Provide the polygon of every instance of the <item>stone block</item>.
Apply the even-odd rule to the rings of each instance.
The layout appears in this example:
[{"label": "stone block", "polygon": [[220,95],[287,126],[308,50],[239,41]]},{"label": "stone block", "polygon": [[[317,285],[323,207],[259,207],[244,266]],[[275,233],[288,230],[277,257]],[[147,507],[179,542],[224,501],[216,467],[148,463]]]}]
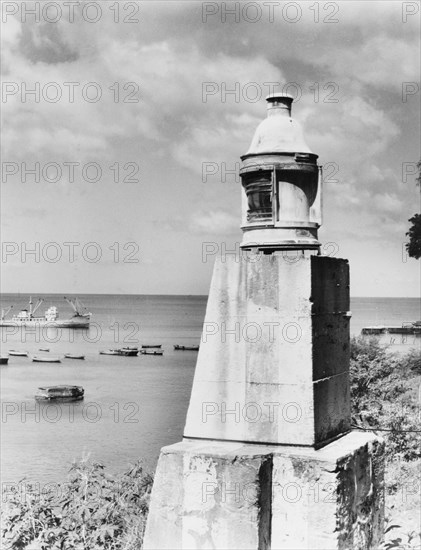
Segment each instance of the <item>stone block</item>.
[{"label": "stone block", "polygon": [[198,413],[189,416],[185,431],[185,437],[247,442],[278,443],[280,439],[290,444],[315,445],[313,393],[312,383],[304,385],[237,382],[227,385],[222,382],[208,381],[204,384],[196,387],[191,397],[190,408]]},{"label": "stone block", "polygon": [[346,372],[314,382],[314,414],[315,440],[316,446],[335,437],[340,433],[347,433],[350,429],[350,422],[351,418],[350,403],[349,374]]},{"label": "stone block", "polygon": [[162,449],[156,474],[151,499],[151,503],[143,546],[144,550],[187,549],[220,549],[261,550],[269,548],[270,540],[271,457],[261,446],[244,454],[242,445],[226,443],[222,445],[184,442]]},{"label": "stone block", "polygon": [[358,432],[352,432],[319,450],[308,453],[303,450],[274,453],[272,478],[273,482],[272,537],[272,549],[353,550],[377,549],[381,543],[384,527],[384,465],[383,460],[384,444],[382,440],[376,437]]},{"label": "stone block", "polygon": [[312,291],[313,313],[345,313],[350,310],[349,287],[349,265],[347,260],[323,256],[311,256],[312,267],[311,272],[311,285]]},{"label": "stone block", "polygon": [[[349,396],[347,376],[349,365],[349,283],[348,264],[345,260],[309,255],[299,256],[296,260],[278,253],[268,255],[260,254],[242,258],[231,257],[216,261],[213,276],[184,435],[188,437],[268,443],[312,445],[319,446],[347,431],[350,427],[344,416],[349,413]],[[213,402],[217,410],[250,407],[256,404],[262,414],[258,421],[240,420],[234,422],[232,415],[222,422],[216,414],[205,423],[202,418],[203,408]],[[281,413],[271,421],[263,414],[267,403],[275,404],[281,411],[293,401],[300,408],[300,418],[292,422]]]},{"label": "stone block", "polygon": [[147,550],[209,549],[302,550],[376,550],[381,543],[384,520],[384,475],[382,455],[384,448],[382,440],[371,434],[352,432],[318,450],[307,447],[278,446],[190,440],[162,449],[154,482],[143,548]]},{"label": "stone block", "polygon": [[349,325],[350,319],[342,313],[332,313],[330,314],[313,314],[312,319],[312,339],[313,361],[313,380],[317,380],[341,373],[348,370],[350,351]]}]

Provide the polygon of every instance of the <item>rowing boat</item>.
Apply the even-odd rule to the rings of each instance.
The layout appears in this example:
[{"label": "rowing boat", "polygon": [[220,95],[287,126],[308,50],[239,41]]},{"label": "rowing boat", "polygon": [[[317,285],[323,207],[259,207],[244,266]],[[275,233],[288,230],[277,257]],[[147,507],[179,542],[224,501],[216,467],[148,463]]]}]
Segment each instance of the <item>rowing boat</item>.
[{"label": "rowing boat", "polygon": [[33,362],[53,363],[61,363],[61,361],[59,357],[49,356],[51,357],[45,357],[33,356],[32,359]]}]

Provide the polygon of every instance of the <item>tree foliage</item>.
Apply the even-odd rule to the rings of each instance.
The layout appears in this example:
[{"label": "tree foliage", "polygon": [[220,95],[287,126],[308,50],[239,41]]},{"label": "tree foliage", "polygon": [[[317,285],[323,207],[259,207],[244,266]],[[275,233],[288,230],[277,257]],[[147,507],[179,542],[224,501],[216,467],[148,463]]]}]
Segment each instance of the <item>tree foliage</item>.
[{"label": "tree foliage", "polygon": [[[409,242],[406,243],[406,249],[409,256],[418,259],[421,257],[421,214],[416,214],[412,217],[408,221],[412,224],[406,234],[407,237],[409,237]],[[421,160],[417,163],[418,175],[416,181],[416,185],[419,186],[421,193]]]},{"label": "tree foliage", "polygon": [[405,244],[409,256],[418,259],[421,257],[421,214],[416,214],[408,220],[412,224],[409,230],[406,234],[409,238],[409,242]]},{"label": "tree foliage", "polygon": [[350,376],[352,415],[354,425],[364,429],[379,430],[379,434],[386,440],[386,460],[396,460],[398,456],[404,461],[416,460],[421,458],[421,437],[419,421],[419,406],[417,402],[416,387],[415,381],[421,373],[421,357],[419,351],[413,351],[403,357],[389,353],[375,338],[367,339],[360,337],[352,339],[351,346]]},{"label": "tree foliage", "polygon": [[25,484],[10,491],[2,512],[2,530],[3,548],[13,550],[36,548],[40,550],[138,550],[141,546],[148,508],[152,477],[144,472],[139,461],[126,472],[115,477],[106,473],[102,464],[83,459],[73,465],[69,473],[67,482],[47,491],[36,490]]}]

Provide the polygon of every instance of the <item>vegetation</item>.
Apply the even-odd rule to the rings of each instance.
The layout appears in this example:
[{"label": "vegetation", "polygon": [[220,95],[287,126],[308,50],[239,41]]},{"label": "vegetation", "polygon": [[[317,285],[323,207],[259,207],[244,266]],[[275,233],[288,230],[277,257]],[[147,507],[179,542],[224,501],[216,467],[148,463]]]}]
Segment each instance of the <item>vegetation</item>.
[{"label": "vegetation", "polygon": [[57,489],[40,494],[35,491],[14,491],[8,499],[3,514],[2,534],[3,538],[3,548],[16,550],[33,548],[39,550],[138,550],[142,541],[152,482],[151,476],[144,473],[139,461],[126,472],[118,476],[112,476],[106,473],[103,464],[82,460],[72,465],[66,482]]},{"label": "vegetation", "polygon": [[[4,549],[69,550],[140,550],[142,543],[152,483],[152,477],[144,472],[139,462],[119,476],[108,475],[102,465],[86,459],[72,465],[67,481],[57,490],[42,494],[28,491],[23,495],[18,490],[10,495],[4,508],[2,532]],[[386,478],[388,515],[385,528],[386,538],[383,550],[420,548],[420,534],[412,529],[407,517],[413,513],[413,527],[417,527],[420,502],[419,489],[419,474],[421,467],[421,429],[419,419],[421,367],[420,353],[413,351],[403,357],[391,354],[378,343],[377,339],[360,338],[352,338],[350,369],[353,425],[362,429],[375,431],[386,439]]]},{"label": "vegetation", "polygon": [[409,242],[405,244],[409,256],[418,259],[421,257],[421,215],[416,213],[413,217],[408,220],[412,225],[409,230],[406,234],[409,238]]},{"label": "vegetation", "polygon": [[421,428],[419,424],[419,406],[416,385],[413,380],[421,374],[421,361],[420,354],[414,350],[404,356],[399,356],[391,354],[373,338],[368,340],[361,337],[352,339],[351,348],[350,375],[352,411],[354,426],[364,429],[377,430],[386,439],[386,461],[401,459],[405,461],[411,461],[421,458],[420,432]]},{"label": "vegetation", "polygon": [[[421,214],[414,214],[414,216],[408,220],[412,224],[406,234],[409,238],[409,242],[406,243],[406,248],[409,256],[418,259],[421,257]],[[418,175],[416,181],[416,185],[420,187],[421,192],[421,160],[417,163]]]},{"label": "vegetation", "polygon": [[378,339],[352,338],[351,345],[350,378],[351,386],[352,416],[354,427],[372,431],[385,438],[386,448],[385,452],[386,470],[385,474],[386,494],[386,511],[385,542],[382,548],[386,550],[398,549],[403,550],[420,549],[421,537],[419,530],[421,451],[420,395],[421,371],[421,353],[414,350],[403,356],[393,354],[379,344]]}]

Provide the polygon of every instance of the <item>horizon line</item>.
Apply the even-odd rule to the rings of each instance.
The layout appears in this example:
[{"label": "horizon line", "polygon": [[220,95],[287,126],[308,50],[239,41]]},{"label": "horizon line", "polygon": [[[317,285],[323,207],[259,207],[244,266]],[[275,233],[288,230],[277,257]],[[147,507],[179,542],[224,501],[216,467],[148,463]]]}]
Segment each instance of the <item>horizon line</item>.
[{"label": "horizon line", "polygon": [[[4,292],[0,291],[0,296],[13,294],[32,295],[34,296],[39,295],[55,295],[59,296],[63,295],[98,296],[177,296],[200,297],[208,297],[210,294],[186,294],[182,293],[178,294],[170,293],[125,293],[121,292],[117,293],[109,292],[111,293],[75,292],[48,292],[26,291]],[[386,298],[391,299],[421,299],[421,296],[377,296],[367,295],[365,296],[351,295],[350,298],[374,298],[382,299]]]}]

